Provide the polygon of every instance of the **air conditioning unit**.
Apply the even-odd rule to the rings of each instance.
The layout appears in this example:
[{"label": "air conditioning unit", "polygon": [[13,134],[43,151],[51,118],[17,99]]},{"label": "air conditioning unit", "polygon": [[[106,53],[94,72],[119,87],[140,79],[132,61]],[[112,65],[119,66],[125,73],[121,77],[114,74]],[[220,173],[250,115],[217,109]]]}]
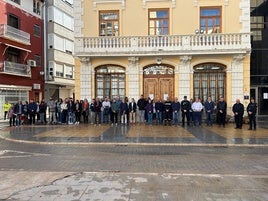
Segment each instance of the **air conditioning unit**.
[{"label": "air conditioning unit", "polygon": [[34,60],[28,60],[27,62],[28,66],[35,67],[36,67],[36,61]]}]

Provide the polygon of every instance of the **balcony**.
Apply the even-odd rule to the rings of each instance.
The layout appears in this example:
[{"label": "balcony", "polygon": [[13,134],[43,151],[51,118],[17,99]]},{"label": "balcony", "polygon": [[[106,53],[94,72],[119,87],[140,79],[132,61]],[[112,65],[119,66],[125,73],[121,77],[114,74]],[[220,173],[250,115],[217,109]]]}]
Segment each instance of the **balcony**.
[{"label": "balcony", "polygon": [[7,38],[7,39],[15,41],[26,45],[30,45],[30,34],[21,30],[15,28],[5,24],[1,24],[0,27],[0,37]]},{"label": "balcony", "polygon": [[4,63],[0,63],[0,73],[7,74],[16,75],[18,76],[31,77],[31,67],[23,64],[8,61],[4,61]]},{"label": "balcony", "polygon": [[162,55],[185,55],[220,54],[249,53],[251,48],[250,41],[250,33],[235,33],[233,34],[206,34],[184,35],[175,35],[153,36],[135,36],[123,37],[125,36],[117,37],[79,37],[75,39],[75,48],[76,56],[124,56],[122,55],[131,56]]}]

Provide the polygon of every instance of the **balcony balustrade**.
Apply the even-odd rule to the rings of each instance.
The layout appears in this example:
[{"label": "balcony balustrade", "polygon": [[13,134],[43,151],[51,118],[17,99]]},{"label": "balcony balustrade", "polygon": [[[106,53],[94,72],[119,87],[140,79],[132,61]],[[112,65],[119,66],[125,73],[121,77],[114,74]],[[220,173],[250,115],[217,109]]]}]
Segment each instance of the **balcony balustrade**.
[{"label": "balcony balustrade", "polygon": [[184,35],[174,35],[152,36],[136,36],[104,37],[81,37],[75,39],[76,56],[107,56],[138,55],[142,56],[149,55],[189,55],[202,54],[245,53],[250,51],[250,33],[235,33],[233,34],[206,34]]},{"label": "balcony balustrade", "polygon": [[6,38],[10,40],[16,41],[23,44],[30,45],[30,34],[21,30],[17,29],[6,24],[1,24],[0,27],[0,37]]},{"label": "balcony balustrade", "polygon": [[4,61],[4,63],[0,63],[0,73],[15,75],[20,76],[31,77],[31,67],[23,64],[8,61]]}]

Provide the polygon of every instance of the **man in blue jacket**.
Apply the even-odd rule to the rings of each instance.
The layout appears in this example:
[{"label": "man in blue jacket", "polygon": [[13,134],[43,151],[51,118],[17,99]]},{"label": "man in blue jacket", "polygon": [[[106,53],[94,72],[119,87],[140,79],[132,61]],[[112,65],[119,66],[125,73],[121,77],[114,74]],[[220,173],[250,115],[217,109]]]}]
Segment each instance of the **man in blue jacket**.
[{"label": "man in blue jacket", "polygon": [[30,120],[29,118],[30,122],[28,123],[32,124],[35,124],[35,117],[37,109],[37,104],[33,101],[35,100],[31,99],[29,104],[28,105],[28,109]]}]

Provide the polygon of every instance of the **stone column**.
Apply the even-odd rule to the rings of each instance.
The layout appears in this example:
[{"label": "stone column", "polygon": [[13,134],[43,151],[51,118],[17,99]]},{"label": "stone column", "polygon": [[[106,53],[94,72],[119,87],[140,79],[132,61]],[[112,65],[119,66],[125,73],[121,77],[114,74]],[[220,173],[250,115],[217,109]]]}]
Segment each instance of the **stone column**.
[{"label": "stone column", "polygon": [[80,80],[80,93],[81,99],[87,98],[90,102],[90,100],[92,97],[92,77],[92,65],[89,57],[83,57],[80,59],[81,63]]},{"label": "stone column", "polygon": [[233,104],[238,97],[241,101],[242,103],[243,99],[243,95],[244,89],[243,85],[244,85],[243,79],[244,75],[244,69],[243,62],[245,58],[245,55],[241,54],[234,56],[232,62],[231,66],[232,78],[232,85],[231,83],[232,91],[232,102]]},{"label": "stone column", "polygon": [[128,77],[128,85],[129,91],[128,95],[129,99],[131,98],[135,98],[136,102],[139,97],[139,62],[139,58],[137,57],[128,57],[128,63],[129,61],[128,67],[129,65],[128,69],[126,73]]},{"label": "stone column", "polygon": [[179,90],[178,97],[181,101],[185,95],[189,99],[191,95],[191,69],[190,62],[192,58],[191,56],[181,56],[180,58],[180,62],[178,70],[179,76]]}]

